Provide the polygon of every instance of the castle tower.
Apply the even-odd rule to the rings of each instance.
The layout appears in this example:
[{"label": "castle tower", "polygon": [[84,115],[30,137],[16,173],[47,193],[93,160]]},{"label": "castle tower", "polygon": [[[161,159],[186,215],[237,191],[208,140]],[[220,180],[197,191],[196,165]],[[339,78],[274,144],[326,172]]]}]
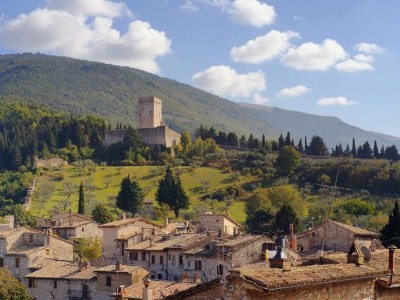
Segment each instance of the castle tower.
[{"label": "castle tower", "polygon": [[140,97],[139,100],[138,110],[139,114],[139,128],[154,128],[163,125],[162,118],[162,101],[155,97],[151,96],[149,97]]}]

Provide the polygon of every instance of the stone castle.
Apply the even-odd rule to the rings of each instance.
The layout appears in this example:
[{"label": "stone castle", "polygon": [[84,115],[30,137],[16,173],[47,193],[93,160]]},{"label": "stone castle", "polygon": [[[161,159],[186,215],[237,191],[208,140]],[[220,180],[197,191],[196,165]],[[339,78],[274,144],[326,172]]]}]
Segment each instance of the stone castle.
[{"label": "stone castle", "polygon": [[[181,135],[167,126],[162,119],[162,100],[150,95],[149,97],[140,97],[138,105],[139,119],[139,125],[138,130],[141,134],[144,142],[151,147],[162,146],[169,148],[178,143]],[[126,129],[111,129],[105,131],[105,145],[108,146],[117,142],[122,142],[126,134]]]}]

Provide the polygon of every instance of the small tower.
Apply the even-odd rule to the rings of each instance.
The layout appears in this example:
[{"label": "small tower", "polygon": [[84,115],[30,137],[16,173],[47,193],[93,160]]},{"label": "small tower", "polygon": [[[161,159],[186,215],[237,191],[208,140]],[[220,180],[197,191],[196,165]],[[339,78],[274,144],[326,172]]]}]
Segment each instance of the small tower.
[{"label": "small tower", "polygon": [[139,100],[138,113],[139,111],[139,129],[146,128],[154,128],[163,125],[162,118],[162,101],[154,96],[148,97],[140,97]]}]

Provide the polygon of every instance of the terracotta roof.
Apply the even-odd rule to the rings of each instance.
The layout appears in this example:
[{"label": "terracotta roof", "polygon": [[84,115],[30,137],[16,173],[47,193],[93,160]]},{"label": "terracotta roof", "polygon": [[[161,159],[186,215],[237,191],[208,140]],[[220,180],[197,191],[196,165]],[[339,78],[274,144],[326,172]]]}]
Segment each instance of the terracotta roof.
[{"label": "terracotta roof", "polygon": [[[135,273],[139,270],[143,269],[144,270],[148,270],[140,266],[135,266],[121,265],[121,267],[118,273],[126,273],[130,274]],[[116,265],[109,265],[104,267],[95,269],[94,271],[96,272],[113,273],[117,272],[116,267]]]},{"label": "terracotta roof", "polygon": [[142,221],[147,223],[161,228],[163,226],[152,221],[144,218],[126,218],[128,219],[124,219],[118,220],[104,224],[99,226],[101,228],[116,228],[129,224],[133,224],[133,223]]},{"label": "terracotta roof", "polygon": [[42,250],[43,250],[49,247],[49,246],[28,245],[27,245],[25,244],[11,249],[8,251],[6,255],[28,255],[37,251]]},{"label": "terracotta roof", "polygon": [[349,225],[335,221],[331,220],[327,220],[327,222],[331,222],[336,224],[347,229],[348,230],[359,236],[378,236],[379,234],[365,229]]},{"label": "terracotta roof", "polygon": [[[149,286],[152,290],[153,294],[153,298],[151,299],[157,300],[166,299],[164,298],[174,294],[193,287],[197,285],[196,283],[184,282],[155,281],[150,281]],[[134,284],[126,288],[125,287],[125,292],[128,299],[143,299],[143,291],[144,285],[141,281]]]},{"label": "terracotta roof", "polygon": [[215,238],[215,235],[209,235],[205,233],[186,233],[184,234],[171,236],[167,236],[166,235],[167,239],[163,239],[157,240],[153,242],[153,246],[150,246],[150,242],[148,240],[133,246],[126,248],[126,250],[142,250],[146,249],[148,251],[162,251],[165,249],[171,249],[171,248],[188,250],[189,249],[196,247],[200,245],[204,245]]},{"label": "terracotta roof", "polygon": [[87,266],[87,268],[79,272],[79,266],[77,262],[67,261],[57,261],[53,260],[52,262],[41,269],[25,276],[27,278],[48,279],[71,280],[89,280],[93,279],[96,275],[94,273],[95,268],[91,266]]},{"label": "terracotta roof", "polygon": [[298,267],[292,267],[290,271],[274,268],[270,268],[268,262],[263,262],[261,263],[253,264],[232,270],[232,274],[243,278],[247,281],[264,290],[273,290],[287,288],[293,288],[323,283],[327,283],[348,280],[353,280],[374,277],[384,275],[388,275],[388,271],[363,265],[358,266],[354,264],[331,264],[317,265]]},{"label": "terracotta roof", "polygon": [[55,229],[60,228],[74,228],[91,223],[98,224],[92,220],[83,220],[81,221],[74,221],[70,223],[68,221],[66,222],[61,223],[63,224],[56,226],[58,225],[51,227]]},{"label": "terracotta roof", "polygon": [[[371,259],[363,264],[366,266],[379,270],[384,271],[388,269],[388,264],[389,254],[387,249],[381,250],[371,251]],[[332,253],[322,257],[322,262],[333,263],[347,263],[347,253]],[[395,259],[395,264],[394,262],[395,269],[395,273],[392,280],[392,284],[400,284],[400,250],[396,250],[394,255]],[[385,278],[380,279],[385,281]],[[396,267],[398,268],[396,271]]]}]

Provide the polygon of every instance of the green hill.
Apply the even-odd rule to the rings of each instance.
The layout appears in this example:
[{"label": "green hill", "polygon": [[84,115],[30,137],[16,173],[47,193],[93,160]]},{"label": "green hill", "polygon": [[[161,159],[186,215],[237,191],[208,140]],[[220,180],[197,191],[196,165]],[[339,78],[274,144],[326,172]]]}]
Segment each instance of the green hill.
[{"label": "green hill", "polygon": [[229,101],[182,83],[132,68],[116,66],[68,58],[36,54],[0,55],[0,102],[12,99],[17,99],[42,103],[57,111],[65,111],[80,115],[95,114],[103,117],[110,123],[136,124],[137,102],[139,96],[153,95],[162,99],[164,119],[169,126],[178,131],[187,130],[192,133],[202,124],[208,127],[214,126],[217,130],[234,131],[240,135],[253,133],[257,138],[264,134],[268,138],[277,138],[281,132],[289,131],[295,139],[306,136],[310,137],[315,134],[322,136],[330,146],[339,143],[350,143],[353,137],[359,145],[367,139],[371,144],[375,139],[379,144],[400,146],[400,138],[365,131],[345,123],[336,118],[318,116],[262,106],[242,105]]}]

